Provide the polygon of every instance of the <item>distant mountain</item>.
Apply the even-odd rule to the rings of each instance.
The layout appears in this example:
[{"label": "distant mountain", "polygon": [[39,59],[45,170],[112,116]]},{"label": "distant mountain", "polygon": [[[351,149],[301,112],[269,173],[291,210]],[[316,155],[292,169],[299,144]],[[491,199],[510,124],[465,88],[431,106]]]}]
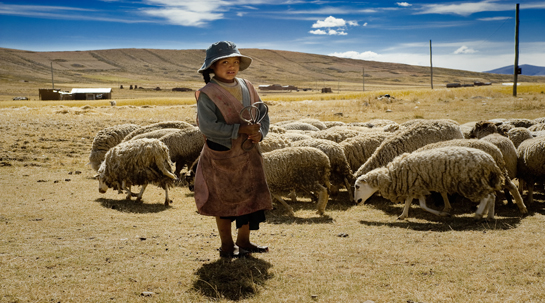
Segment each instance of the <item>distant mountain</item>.
[{"label": "distant mountain", "polygon": [[[518,66],[521,68],[522,74],[522,75],[533,76],[545,76],[545,67],[544,67],[525,64]],[[488,71],[485,71],[485,73],[502,74],[507,74],[512,75],[514,72],[514,65],[509,65],[511,66],[507,66],[500,68]]]}]

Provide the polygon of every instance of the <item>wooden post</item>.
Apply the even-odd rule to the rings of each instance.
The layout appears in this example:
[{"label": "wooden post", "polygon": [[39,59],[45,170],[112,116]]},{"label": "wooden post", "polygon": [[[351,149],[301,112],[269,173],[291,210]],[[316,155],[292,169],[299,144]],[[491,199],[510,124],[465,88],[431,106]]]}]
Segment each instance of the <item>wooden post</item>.
[{"label": "wooden post", "polygon": [[431,89],[433,89],[433,73],[432,56],[432,40],[430,40],[430,47],[429,45],[430,51],[430,75],[431,73],[430,79],[431,85]]},{"label": "wooden post", "polygon": [[365,91],[365,78],[364,80],[365,74],[364,67],[362,67],[362,90]]},{"label": "wooden post", "polygon": [[513,96],[517,97],[517,85],[519,69],[518,65],[519,53],[519,3],[517,3],[516,6],[516,16],[515,21],[516,25],[515,32],[515,51],[514,72],[513,92]]},{"label": "wooden post", "polygon": [[54,89],[54,80],[53,73],[52,60],[51,62],[51,71],[52,85],[52,89]]}]

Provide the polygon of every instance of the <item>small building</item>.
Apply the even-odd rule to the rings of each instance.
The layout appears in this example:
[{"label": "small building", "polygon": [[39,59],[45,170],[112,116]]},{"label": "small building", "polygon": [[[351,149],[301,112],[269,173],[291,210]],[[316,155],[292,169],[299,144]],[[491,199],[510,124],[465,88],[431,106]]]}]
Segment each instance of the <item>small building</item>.
[{"label": "small building", "polygon": [[270,85],[259,85],[258,89],[259,88],[261,90],[266,90],[285,91],[291,91],[293,90],[298,91],[298,88],[294,86],[290,85],[285,85],[283,86],[279,84],[274,84]]},{"label": "small building", "polygon": [[58,89],[39,89],[39,99],[42,100],[94,100],[111,99],[112,88],[74,88],[69,92]]},{"label": "small building", "polygon": [[112,88],[73,88],[70,93],[73,97],[74,100],[94,100],[111,99]]}]

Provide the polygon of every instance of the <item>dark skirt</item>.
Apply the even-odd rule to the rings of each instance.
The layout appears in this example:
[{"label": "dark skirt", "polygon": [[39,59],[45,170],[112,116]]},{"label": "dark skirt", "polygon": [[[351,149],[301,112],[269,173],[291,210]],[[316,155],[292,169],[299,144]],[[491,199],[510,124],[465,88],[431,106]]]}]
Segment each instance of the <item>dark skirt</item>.
[{"label": "dark skirt", "polygon": [[259,230],[259,224],[266,221],[265,215],[265,211],[264,210],[260,210],[252,213],[239,216],[223,217],[219,217],[222,219],[228,219],[232,221],[230,222],[236,221],[236,229],[240,228],[244,225],[249,224],[249,229],[252,230]]}]

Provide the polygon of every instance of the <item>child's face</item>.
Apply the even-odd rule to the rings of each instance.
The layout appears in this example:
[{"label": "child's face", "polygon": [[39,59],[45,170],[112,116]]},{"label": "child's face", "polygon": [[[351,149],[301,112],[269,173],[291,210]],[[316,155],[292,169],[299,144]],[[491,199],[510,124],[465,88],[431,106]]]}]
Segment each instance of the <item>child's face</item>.
[{"label": "child's face", "polygon": [[215,62],[212,66],[215,76],[220,81],[228,83],[232,83],[237,75],[239,71],[240,65],[240,57],[231,57],[229,58],[221,59]]}]

